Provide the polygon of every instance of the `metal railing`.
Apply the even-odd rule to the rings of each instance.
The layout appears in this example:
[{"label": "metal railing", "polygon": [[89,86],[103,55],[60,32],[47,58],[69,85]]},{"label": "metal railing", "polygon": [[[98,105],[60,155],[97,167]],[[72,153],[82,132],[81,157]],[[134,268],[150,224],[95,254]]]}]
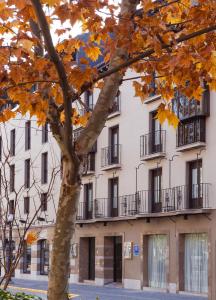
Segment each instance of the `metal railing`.
[{"label": "metal railing", "polygon": [[198,117],[196,118],[195,118],[183,123],[183,122],[179,124],[177,132],[177,142],[176,140],[177,147],[180,147],[186,145],[192,144],[198,142],[205,142],[205,118]]},{"label": "metal railing", "polygon": [[104,167],[115,164],[120,164],[121,162],[121,146],[120,144],[117,144],[107,147],[101,149],[101,167]]},{"label": "metal railing", "polygon": [[165,153],[166,141],[166,131],[164,130],[156,130],[158,131],[151,132],[140,137],[140,157],[145,157],[145,156],[157,153]]},{"label": "metal railing", "polygon": [[[85,202],[80,202],[78,207],[77,220],[86,220],[96,218],[96,219],[114,217],[126,217],[145,214],[163,213],[193,209],[206,209],[211,208],[210,203],[210,183],[200,183],[200,184],[176,186],[176,187],[158,190],[143,190],[133,194],[121,196],[113,199],[109,198],[98,198],[93,201],[91,205],[92,210],[87,206]],[[116,208],[113,208],[113,201],[116,205]]]}]

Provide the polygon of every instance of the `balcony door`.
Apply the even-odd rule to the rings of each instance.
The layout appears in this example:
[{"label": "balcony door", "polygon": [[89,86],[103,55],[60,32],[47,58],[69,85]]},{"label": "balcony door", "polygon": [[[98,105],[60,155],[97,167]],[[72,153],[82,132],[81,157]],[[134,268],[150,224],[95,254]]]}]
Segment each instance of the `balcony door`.
[{"label": "balcony door", "polygon": [[109,179],[109,194],[111,209],[111,216],[114,217],[118,216],[118,184],[118,177]]},{"label": "balcony door", "polygon": [[111,164],[115,164],[119,163],[119,127],[117,126],[110,128],[110,147],[109,151],[110,155],[110,162]]},{"label": "balcony door", "polygon": [[84,189],[85,205],[86,217],[87,219],[91,219],[93,216],[93,184],[91,183],[89,183],[84,185]]},{"label": "balcony door", "polygon": [[203,195],[202,176],[202,160],[195,160],[197,161],[190,162],[189,165],[189,208],[202,208],[203,206]]},{"label": "balcony door", "polygon": [[153,153],[157,153],[162,151],[161,131],[161,125],[159,121],[155,118],[156,116],[156,112],[154,112],[150,114],[150,126],[151,130],[149,142],[150,142],[149,148],[152,154]]},{"label": "balcony door", "polygon": [[156,168],[158,169],[151,170],[151,190],[152,208],[152,212],[160,212],[162,211],[161,190],[161,182],[162,172],[162,168]]}]

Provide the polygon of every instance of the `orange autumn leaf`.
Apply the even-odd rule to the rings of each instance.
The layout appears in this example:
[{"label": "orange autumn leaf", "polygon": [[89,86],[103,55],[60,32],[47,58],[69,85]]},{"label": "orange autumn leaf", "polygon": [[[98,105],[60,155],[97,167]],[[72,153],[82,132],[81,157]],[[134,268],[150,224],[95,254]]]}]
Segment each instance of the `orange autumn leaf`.
[{"label": "orange autumn leaf", "polygon": [[29,246],[30,245],[34,244],[37,240],[38,236],[36,232],[32,231],[31,231],[28,233],[27,234],[26,238],[26,242]]}]

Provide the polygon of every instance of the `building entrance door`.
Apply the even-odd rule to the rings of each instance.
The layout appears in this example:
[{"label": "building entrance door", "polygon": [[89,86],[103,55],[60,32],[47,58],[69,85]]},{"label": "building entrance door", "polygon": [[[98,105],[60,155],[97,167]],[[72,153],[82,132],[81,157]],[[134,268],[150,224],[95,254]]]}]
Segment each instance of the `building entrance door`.
[{"label": "building entrance door", "polygon": [[113,281],[116,282],[122,282],[122,237],[118,236],[114,237],[113,238],[114,253],[113,268]]},{"label": "building entrance door", "polygon": [[89,239],[88,248],[88,280],[95,280],[95,239],[96,238],[92,237],[87,238]]}]

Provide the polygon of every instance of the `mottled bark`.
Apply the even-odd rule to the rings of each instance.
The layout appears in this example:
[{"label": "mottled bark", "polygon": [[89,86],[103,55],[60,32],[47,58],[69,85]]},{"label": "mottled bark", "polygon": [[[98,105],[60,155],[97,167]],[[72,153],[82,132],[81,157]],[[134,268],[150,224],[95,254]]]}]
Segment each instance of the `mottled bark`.
[{"label": "mottled bark", "polygon": [[49,275],[48,296],[48,300],[64,300],[68,299],[67,292],[68,294],[68,277],[70,270],[70,256],[71,240],[75,229],[76,211],[78,201],[80,192],[80,188],[81,184],[79,178],[79,166],[76,162],[76,167],[72,161],[73,160],[63,159],[63,175],[60,193],[58,210],[55,229],[53,243],[51,262],[51,267]]}]

